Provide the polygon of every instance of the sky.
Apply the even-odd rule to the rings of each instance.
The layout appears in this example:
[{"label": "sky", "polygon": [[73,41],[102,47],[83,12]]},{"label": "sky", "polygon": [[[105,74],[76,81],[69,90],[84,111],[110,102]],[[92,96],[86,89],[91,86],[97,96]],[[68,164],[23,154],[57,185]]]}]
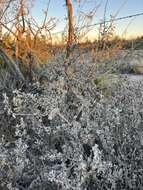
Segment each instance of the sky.
[{"label": "sky", "polygon": [[[113,15],[112,16],[117,14],[117,17],[122,17],[134,14],[142,13],[143,11],[143,0],[108,0],[108,3],[106,15],[106,19],[108,20],[110,19],[110,15]],[[139,16],[141,17],[131,18],[126,20],[122,20],[118,22],[116,22],[115,27],[115,35],[118,35],[124,37],[130,38],[138,36],[143,35],[143,16]],[[66,11],[65,0],[51,0],[50,3],[49,10],[49,14],[48,12],[49,17],[55,17],[58,19],[57,26],[53,32],[57,32],[63,30],[66,24]],[[73,4],[74,8],[74,15],[75,15],[77,19],[77,14],[78,10],[80,10],[85,13],[89,12],[91,10],[99,5],[100,5],[97,10],[93,20],[92,23],[97,23],[101,21],[104,17],[104,10],[106,2],[106,0],[86,0],[87,1],[87,2],[82,8],[82,3],[80,7],[79,7],[77,3],[73,2],[76,0],[71,0]],[[43,14],[42,10],[46,7],[48,0],[35,0],[34,6],[33,9],[33,14],[37,19],[39,22],[43,19]],[[89,38],[94,38],[92,37],[96,35],[98,30],[98,26],[93,28],[91,32],[88,33]],[[80,1],[84,2],[85,0]]]}]

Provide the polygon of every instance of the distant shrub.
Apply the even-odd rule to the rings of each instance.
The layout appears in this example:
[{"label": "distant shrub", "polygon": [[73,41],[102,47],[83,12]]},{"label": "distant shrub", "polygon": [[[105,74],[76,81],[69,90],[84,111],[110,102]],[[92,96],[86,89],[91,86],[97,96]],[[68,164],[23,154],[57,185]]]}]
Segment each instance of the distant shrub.
[{"label": "distant shrub", "polygon": [[141,66],[137,65],[133,65],[131,68],[130,73],[139,74],[143,73],[143,68]]}]

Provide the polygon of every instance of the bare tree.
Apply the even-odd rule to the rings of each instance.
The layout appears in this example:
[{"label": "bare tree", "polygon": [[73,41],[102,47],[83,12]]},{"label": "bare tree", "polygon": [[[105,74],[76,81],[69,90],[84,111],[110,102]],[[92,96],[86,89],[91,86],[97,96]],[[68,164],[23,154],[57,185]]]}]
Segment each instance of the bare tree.
[{"label": "bare tree", "polygon": [[[23,64],[24,63],[28,63],[29,67],[29,80],[32,81],[32,66],[34,62],[38,62],[40,61],[39,57],[41,58],[43,54],[43,56],[48,55],[48,48],[46,40],[50,36],[51,41],[52,41],[52,37],[50,33],[50,32],[56,25],[56,19],[54,18],[49,18],[48,15],[48,11],[50,0],[48,2],[46,10],[44,10],[44,15],[43,20],[41,24],[33,17],[32,18],[31,12],[33,0],[8,0],[4,1],[3,0],[4,4],[0,1],[0,27],[4,28],[5,33],[9,33],[10,36],[14,36],[12,38],[14,41],[13,45],[15,45],[15,51],[14,53],[16,62],[18,63],[19,61]],[[44,43],[42,39],[43,35],[46,36]],[[44,50],[47,53],[43,53],[43,48]],[[40,48],[40,43],[38,42],[42,43]],[[12,15],[8,17],[7,16],[7,15]]]},{"label": "bare tree", "polygon": [[[12,75],[16,76],[14,77],[21,81],[24,81],[24,78],[18,66],[11,60],[6,52],[2,47],[2,43],[1,45],[0,50],[0,55],[2,58],[4,62],[8,68]],[[12,30],[10,27],[8,27],[5,21],[6,14],[11,5],[12,2],[14,2],[14,0],[10,0],[6,1],[7,0],[3,1],[0,1],[0,27],[2,32],[2,28],[6,28],[4,29],[9,32],[10,33],[12,33],[16,38],[16,35]]]}]

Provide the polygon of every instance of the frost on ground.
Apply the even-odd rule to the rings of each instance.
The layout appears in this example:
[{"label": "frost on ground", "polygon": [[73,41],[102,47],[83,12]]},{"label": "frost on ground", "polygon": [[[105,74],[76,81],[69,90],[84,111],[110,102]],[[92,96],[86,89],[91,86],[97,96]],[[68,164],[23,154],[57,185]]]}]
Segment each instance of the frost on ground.
[{"label": "frost on ground", "polygon": [[[131,81],[127,79],[121,80],[116,90],[111,93],[111,96],[106,97],[98,87],[92,82],[94,71],[90,66],[88,67],[79,65],[76,69],[77,74],[70,78],[63,75],[62,67],[56,67],[56,69],[50,70],[50,65],[48,71],[49,73],[47,81],[41,85],[38,83],[33,84],[29,89],[14,90],[10,96],[3,94],[2,102],[0,112],[0,185],[0,190],[97,190],[101,190],[105,189],[110,190],[142,190],[143,188],[143,93],[143,82],[136,80]],[[85,72],[85,68],[90,70]]]}]

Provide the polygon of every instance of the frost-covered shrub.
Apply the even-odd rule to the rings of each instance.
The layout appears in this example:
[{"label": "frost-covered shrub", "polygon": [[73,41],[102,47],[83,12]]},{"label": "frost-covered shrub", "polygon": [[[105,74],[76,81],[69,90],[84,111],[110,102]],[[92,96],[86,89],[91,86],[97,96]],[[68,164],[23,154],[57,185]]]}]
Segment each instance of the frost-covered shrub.
[{"label": "frost-covered shrub", "polygon": [[[38,189],[47,190],[82,190],[125,189],[143,189],[143,131],[142,127],[143,121],[143,111],[142,107],[143,97],[143,83],[138,81],[126,81],[120,85],[119,89],[112,96],[107,98],[102,95],[97,90],[90,81],[85,82],[85,79],[76,82],[72,79],[63,79],[61,78],[56,81],[52,81],[42,87],[42,91],[40,91],[41,87],[38,83],[34,85],[34,94],[32,90],[28,92],[20,90],[13,91],[11,98],[4,94],[3,103],[3,111],[0,119],[1,129],[5,128],[3,123],[6,119],[7,132],[1,131],[0,152],[0,189],[9,190],[40,190]],[[59,80],[62,81],[62,86],[59,85]],[[69,88],[63,88],[68,84]],[[10,129],[12,133],[7,133]]]}]

